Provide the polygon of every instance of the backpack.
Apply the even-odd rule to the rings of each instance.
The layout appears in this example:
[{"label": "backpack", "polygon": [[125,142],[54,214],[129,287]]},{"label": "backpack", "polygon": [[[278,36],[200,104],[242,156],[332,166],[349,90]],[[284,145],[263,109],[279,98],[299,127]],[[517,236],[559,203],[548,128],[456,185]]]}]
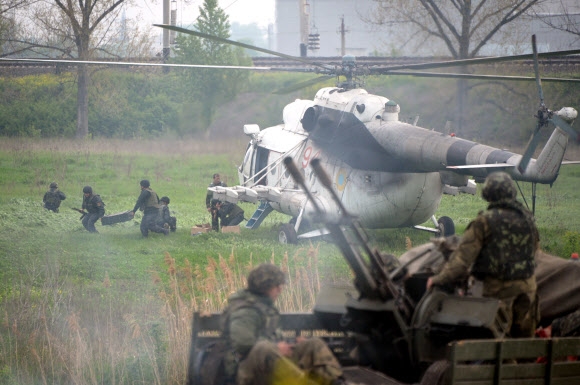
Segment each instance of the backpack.
[{"label": "backpack", "polygon": [[221,340],[211,342],[205,346],[196,354],[193,366],[192,371],[189,375],[188,385],[225,385],[232,382],[227,380],[224,372],[224,358],[229,350],[226,341],[219,339]]},{"label": "backpack", "polygon": [[45,195],[45,205],[54,208],[58,208],[60,205],[60,201],[61,203],[60,197],[57,191],[56,190],[54,191],[48,191]]}]

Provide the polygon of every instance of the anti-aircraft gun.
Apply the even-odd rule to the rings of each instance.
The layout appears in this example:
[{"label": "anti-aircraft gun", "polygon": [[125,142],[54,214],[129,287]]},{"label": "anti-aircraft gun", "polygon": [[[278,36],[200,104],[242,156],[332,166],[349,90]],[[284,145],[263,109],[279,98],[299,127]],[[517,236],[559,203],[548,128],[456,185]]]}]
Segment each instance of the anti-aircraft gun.
[{"label": "anti-aircraft gun", "polygon": [[429,274],[421,273],[408,275],[407,266],[418,259],[420,255],[397,267],[398,259],[370,247],[367,235],[356,219],[346,211],[326,174],[317,159],[312,160],[311,164],[319,181],[330,193],[343,214],[338,222],[325,221],[323,210],[317,205],[315,197],[307,188],[302,175],[294,164],[291,158],[286,158],[284,162],[288,170],[308,196],[320,218],[326,225],[354,274],[354,287],[327,287],[320,292],[313,311],[324,328],[330,331],[342,331],[356,340],[355,353],[357,364],[368,366],[398,380],[406,382],[418,382],[423,375],[433,378],[441,376],[445,368],[437,363],[446,357],[448,342],[467,339],[502,338],[506,331],[506,316],[496,299],[459,295],[435,289],[427,292],[425,288]]}]

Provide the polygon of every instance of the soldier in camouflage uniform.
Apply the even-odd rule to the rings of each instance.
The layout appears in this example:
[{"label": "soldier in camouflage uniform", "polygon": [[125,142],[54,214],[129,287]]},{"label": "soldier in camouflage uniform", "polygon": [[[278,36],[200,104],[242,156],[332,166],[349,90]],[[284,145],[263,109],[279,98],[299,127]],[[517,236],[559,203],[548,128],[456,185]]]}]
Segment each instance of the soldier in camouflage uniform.
[{"label": "soldier in camouflage uniform", "polygon": [[52,182],[49,187],[49,191],[46,192],[43,198],[43,202],[44,206],[43,207],[54,212],[59,212],[59,208],[62,200],[66,200],[66,195],[58,189],[58,185],[56,182]]},{"label": "soldier in camouflage uniform", "polygon": [[169,234],[169,230],[162,227],[157,223],[160,208],[158,195],[151,189],[149,180],[141,180],[140,183],[141,192],[134,207],[131,211],[132,217],[138,209],[143,211],[143,217],[140,226],[140,230],[143,236],[144,237],[148,237],[148,232],[150,231],[167,235]]},{"label": "soldier in camouflage uniform", "polygon": [[[211,213],[212,219],[212,229],[215,231],[219,231],[219,222],[218,209],[214,204],[220,201],[212,199],[213,197],[213,192],[208,190],[206,196],[206,205],[207,211]],[[221,181],[220,174],[215,172],[212,177],[213,178],[212,183],[209,184],[208,188],[217,187],[215,186],[227,187],[226,183]]]},{"label": "soldier in camouflage uniform", "polygon": [[574,312],[558,318],[552,321],[552,322],[548,327],[544,328],[540,328],[537,332],[538,335],[549,338],[552,337],[580,337],[580,309]]},{"label": "soldier in camouflage uniform", "polygon": [[159,210],[159,215],[157,220],[157,224],[162,227],[168,229],[172,232],[176,232],[176,217],[172,216],[168,206],[170,202],[169,197],[165,196],[159,200],[160,209]]},{"label": "soldier in camouflage uniform", "polygon": [[244,211],[236,204],[228,202],[221,202],[218,200],[215,205],[218,211],[217,215],[219,218],[221,227],[226,226],[234,226],[240,224],[244,219]]},{"label": "soldier in camouflage uniform", "polygon": [[316,338],[302,339],[295,345],[291,345],[284,341],[278,328],[279,311],[273,304],[282,291],[285,280],[284,273],[273,264],[263,264],[249,272],[247,288],[236,293],[229,298],[227,307],[222,316],[222,336],[227,343],[228,349],[224,361],[226,376],[231,379],[235,378],[236,385],[309,384],[330,384],[342,382],[342,369],[330,350],[322,340]]},{"label": "soldier in camouflage uniform", "polygon": [[82,209],[87,211],[87,214],[83,214],[82,219],[82,224],[89,232],[94,233],[98,233],[95,227],[95,222],[99,219],[103,217],[105,213],[105,205],[102,200],[98,194],[94,194],[91,186],[85,186],[83,189],[83,194],[84,196],[82,205]]},{"label": "soldier in camouflage uniform", "polygon": [[489,204],[487,210],[481,212],[468,226],[457,248],[452,254],[440,273],[430,278],[427,283],[428,290],[431,286],[448,286],[465,280],[470,274],[483,282],[483,296],[500,299],[509,317],[509,337],[533,337],[539,315],[539,308],[536,294],[535,263],[535,254],[539,246],[539,236],[532,214],[520,202],[516,201],[517,192],[515,184],[506,172],[494,172],[487,177],[482,192],[482,196]]}]

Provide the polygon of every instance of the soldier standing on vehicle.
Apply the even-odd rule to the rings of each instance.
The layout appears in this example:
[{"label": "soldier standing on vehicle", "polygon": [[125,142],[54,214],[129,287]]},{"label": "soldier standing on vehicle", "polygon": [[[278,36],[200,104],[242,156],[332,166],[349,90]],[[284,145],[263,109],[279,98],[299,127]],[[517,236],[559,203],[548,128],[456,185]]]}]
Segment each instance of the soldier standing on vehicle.
[{"label": "soldier standing on vehicle", "polygon": [[160,208],[159,201],[157,194],[151,189],[149,180],[144,179],[140,181],[141,192],[134,207],[131,211],[131,216],[133,216],[138,209],[143,211],[143,215],[140,228],[143,237],[148,237],[148,232],[150,231],[167,235],[169,234],[169,230],[162,227],[157,223]]},{"label": "soldier standing on vehicle", "polygon": [[428,290],[431,286],[445,286],[464,280],[471,274],[477,279],[483,281],[483,296],[500,299],[508,317],[508,335],[512,337],[533,337],[539,317],[539,306],[536,293],[535,262],[535,254],[539,246],[539,236],[532,213],[516,200],[517,192],[515,184],[506,172],[494,172],[487,177],[481,195],[489,204],[487,210],[482,212],[468,225],[459,245],[452,254],[440,273],[430,278],[427,283]]},{"label": "soldier standing on vehicle", "polygon": [[228,299],[228,305],[222,316],[222,335],[228,346],[224,360],[224,366],[226,377],[240,385],[305,384],[322,384],[326,385],[342,383],[342,369],[330,350],[322,340],[317,338],[302,339],[293,346],[284,341],[278,328],[280,314],[274,303],[282,291],[285,283],[285,274],[274,264],[261,264],[250,272],[247,281],[247,288],[237,292]]},{"label": "soldier standing on vehicle", "polygon": [[59,212],[59,208],[62,201],[66,199],[66,195],[58,189],[58,185],[56,182],[52,182],[49,187],[49,191],[46,192],[43,198],[43,202],[44,206],[43,207],[54,212]]},{"label": "soldier standing on vehicle", "polygon": [[[212,219],[212,229],[215,231],[219,231],[219,223],[218,210],[213,203],[218,200],[212,200],[213,196],[213,192],[208,190],[206,196],[206,207],[208,212],[210,212]],[[208,188],[219,186],[223,187],[227,187],[226,183],[221,181],[220,174],[215,172],[213,175],[213,181],[209,184]]]},{"label": "soldier standing on vehicle", "polygon": [[95,222],[99,219],[103,217],[105,213],[105,205],[98,194],[93,194],[93,190],[91,186],[85,186],[83,189],[83,194],[84,196],[82,205],[82,209],[87,211],[87,214],[83,214],[82,219],[82,224],[89,232],[94,233],[98,233],[95,227]]}]

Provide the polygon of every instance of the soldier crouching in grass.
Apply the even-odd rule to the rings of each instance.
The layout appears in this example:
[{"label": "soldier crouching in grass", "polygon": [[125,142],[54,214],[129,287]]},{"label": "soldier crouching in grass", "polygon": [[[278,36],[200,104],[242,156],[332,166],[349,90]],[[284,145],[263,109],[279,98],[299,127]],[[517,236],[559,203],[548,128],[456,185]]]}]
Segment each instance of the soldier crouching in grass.
[{"label": "soldier crouching in grass", "polygon": [[84,197],[83,200],[82,209],[88,212],[82,216],[82,223],[86,230],[92,233],[98,233],[95,227],[95,222],[99,219],[103,217],[105,213],[105,205],[98,194],[94,194],[91,186],[85,186],[83,189],[83,193]]},{"label": "soldier crouching in grass", "polygon": [[222,202],[218,200],[215,205],[217,209],[217,215],[219,218],[221,227],[228,226],[234,226],[240,224],[244,219],[244,211],[236,204],[228,202]]},{"label": "soldier crouching in grass", "polygon": [[237,292],[228,299],[228,305],[222,316],[222,337],[225,341],[227,348],[224,359],[225,376],[230,382],[238,385],[309,384],[318,384],[327,385],[343,383],[342,368],[330,350],[322,340],[317,338],[299,338],[294,346],[284,341],[278,326],[280,315],[274,303],[282,291],[286,281],[284,273],[276,266],[271,264],[262,264],[250,272],[247,281],[247,288]]},{"label": "soldier crouching in grass", "polygon": [[169,197],[165,196],[159,200],[160,207],[159,212],[159,216],[157,220],[157,224],[162,227],[166,229],[170,229],[171,233],[176,231],[176,217],[172,216],[168,206],[170,202]]},{"label": "soldier crouching in grass", "polygon": [[52,182],[49,187],[49,191],[46,192],[43,198],[43,207],[54,212],[58,213],[61,202],[66,199],[66,195],[61,191],[60,191],[56,182]]},{"label": "soldier crouching in grass", "polygon": [[134,207],[131,211],[131,216],[134,216],[135,212],[139,209],[143,211],[143,217],[140,226],[140,230],[143,236],[144,237],[148,237],[148,232],[150,231],[167,235],[169,234],[169,230],[162,227],[157,223],[160,208],[159,199],[156,193],[151,189],[149,180],[141,180],[140,183],[141,192]]}]

